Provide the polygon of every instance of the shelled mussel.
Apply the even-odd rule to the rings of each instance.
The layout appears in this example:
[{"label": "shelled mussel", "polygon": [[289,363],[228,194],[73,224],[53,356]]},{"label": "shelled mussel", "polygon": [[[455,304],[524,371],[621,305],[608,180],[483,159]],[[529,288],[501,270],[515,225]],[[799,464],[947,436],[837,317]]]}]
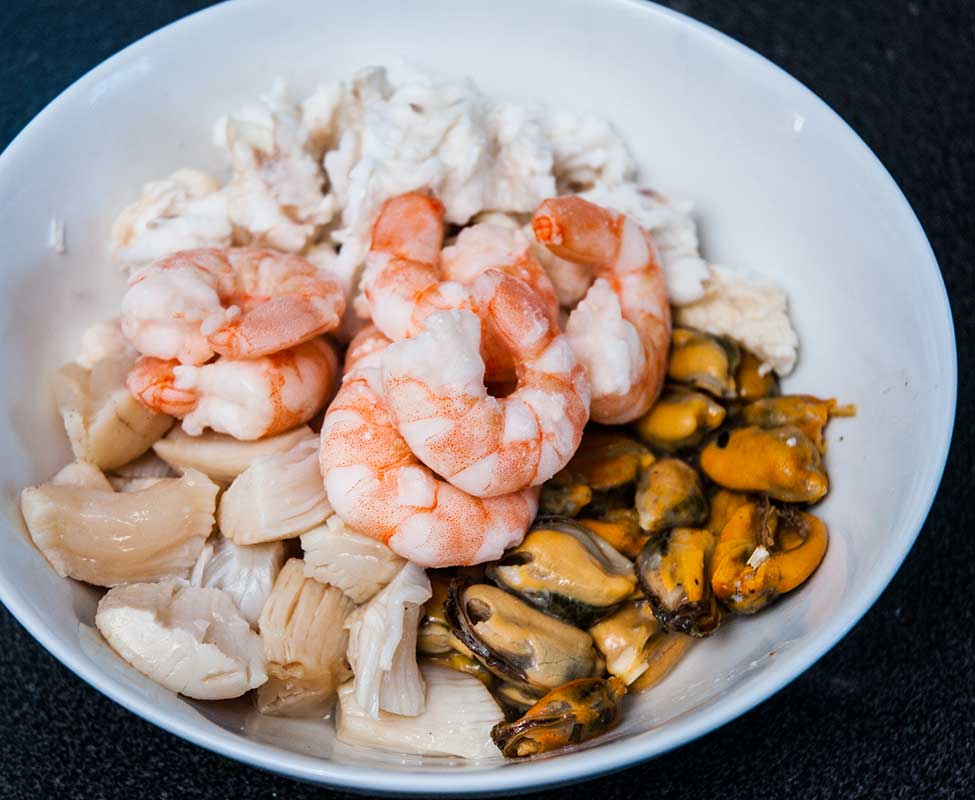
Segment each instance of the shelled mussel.
[{"label": "shelled mussel", "polygon": [[705,475],[720,486],[738,491],[763,493],[776,500],[795,503],[811,503],[822,499],[828,491],[828,477],[822,462],[821,452],[814,442],[799,428],[790,425],[768,429],[752,426],[721,432],[706,445],[700,454],[700,466]]},{"label": "shelled mussel", "polygon": [[536,692],[543,693],[577,678],[596,676],[602,672],[603,664],[588,633],[542,612],[502,589],[488,584],[468,584],[458,579],[451,582],[444,607],[446,618],[454,634],[486,668],[503,681]]},{"label": "shelled mussel", "polygon": [[736,395],[735,376],[740,360],[740,350],[736,342],[726,337],[708,334],[695,329],[678,327],[673,329],[668,364],[668,379],[708,393],[717,398],[733,399]]},{"label": "shelled mussel", "polygon": [[575,680],[549,692],[515,721],[498,723],[491,731],[492,739],[506,757],[524,757],[587,741],[606,732],[618,724],[621,713],[621,701],[626,692],[625,684],[616,678],[605,679],[593,677]]},{"label": "shelled mussel", "polygon": [[740,402],[749,402],[756,399],[775,396],[779,394],[779,383],[776,375],[769,365],[765,365],[755,355],[743,349],[735,376],[736,399]]},{"label": "shelled mussel", "polygon": [[656,533],[674,527],[698,525],[708,517],[708,505],[698,473],[685,462],[674,458],[665,458],[659,460],[642,473],[636,490],[635,503],[640,528],[649,533]]},{"label": "shelled mussel", "polygon": [[584,628],[613,612],[632,592],[636,583],[631,562],[620,554],[607,542],[570,518],[541,518],[530,530],[521,544],[505,553],[503,557],[487,567],[486,574],[489,580],[523,599],[537,609]]},{"label": "shelled mussel", "polygon": [[641,592],[637,592],[613,614],[589,629],[597,648],[605,658],[607,671],[637,691],[645,691],[662,680],[679,661],[694,639],[683,634],[667,631],[654,614],[647,597]]},{"label": "shelled mussel", "polygon": [[715,536],[705,528],[673,528],[649,540],[637,557],[636,571],[640,586],[649,600],[655,615],[668,629],[697,637],[708,636],[721,625],[721,613],[710,585],[710,566],[715,544]]},{"label": "shelled mussel", "polygon": [[726,409],[709,394],[676,385],[667,385],[652,408],[635,423],[635,429],[641,440],[652,448],[665,453],[674,453],[700,444],[708,434],[721,426],[727,414]]},{"label": "shelled mussel", "polygon": [[741,410],[741,418],[745,425],[754,425],[763,428],[779,428],[785,426],[794,426],[803,432],[816,446],[822,453],[825,449],[823,437],[824,430],[830,418],[838,416],[850,416],[855,413],[855,406],[840,406],[835,399],[822,399],[809,395],[786,395],[757,399],[743,406]]},{"label": "shelled mussel", "polygon": [[646,447],[634,439],[611,429],[594,427],[586,431],[576,453],[566,466],[543,486],[540,501],[540,512],[544,515],[575,517],[586,507],[599,513],[616,508],[631,506],[633,487],[641,471],[654,461],[654,457]]},{"label": "shelled mussel", "polygon": [[766,502],[746,502],[732,516],[719,535],[714,551],[711,584],[713,592],[725,605],[737,613],[752,614],[762,609],[778,596],[792,590],[804,582],[821,562],[826,552],[828,536],[825,524],[812,514],[790,507],[778,507]]}]

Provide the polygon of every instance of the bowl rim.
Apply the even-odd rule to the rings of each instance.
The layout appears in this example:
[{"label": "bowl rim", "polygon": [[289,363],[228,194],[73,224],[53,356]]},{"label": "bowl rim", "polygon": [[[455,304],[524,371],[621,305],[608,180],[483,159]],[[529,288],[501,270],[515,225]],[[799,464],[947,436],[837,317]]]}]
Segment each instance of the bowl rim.
[{"label": "bowl rim", "polygon": [[[17,620],[50,653],[86,683],[141,718],[185,740],[239,762],[299,780],[360,792],[391,794],[477,794],[534,790],[593,778],[656,757],[724,725],[766,700],[817,662],[865,615],[892,579],[918,537],[937,494],[950,449],[957,401],[957,350],[950,303],[937,258],[911,205],[887,169],[851,126],[820,97],[775,63],[729,36],[685,14],[642,0],[591,0],[602,11],[627,10],[681,26],[773,74],[826,113],[826,117],[846,131],[866,163],[907,212],[913,238],[928,259],[923,272],[940,287],[941,306],[931,311],[930,324],[940,340],[947,381],[942,397],[939,468],[926,475],[920,501],[902,527],[913,532],[874,569],[858,604],[846,606],[813,634],[804,647],[781,654],[760,682],[753,682],[705,708],[697,709],[668,729],[640,733],[593,748],[499,768],[493,765],[467,770],[432,768],[416,772],[339,764],[323,758],[282,752],[272,745],[252,741],[224,730],[214,731],[171,717],[137,692],[114,681],[92,663],[62,647],[49,630],[41,614],[18,600],[11,581],[0,572],[0,599]],[[174,29],[188,27],[208,18],[230,13],[244,3],[225,0],[174,21],[138,39],[88,71],[46,105],[0,154],[0,181],[26,140],[59,108],[109,74],[174,34]],[[264,0],[246,0],[246,6],[265,5]]]}]

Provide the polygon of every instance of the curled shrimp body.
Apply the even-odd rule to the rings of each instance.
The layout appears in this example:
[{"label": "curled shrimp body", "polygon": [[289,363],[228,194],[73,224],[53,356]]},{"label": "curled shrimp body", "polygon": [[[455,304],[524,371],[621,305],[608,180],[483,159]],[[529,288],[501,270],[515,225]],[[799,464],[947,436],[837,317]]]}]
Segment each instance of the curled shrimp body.
[{"label": "curled shrimp body", "polygon": [[127,385],[131,393],[150,409],[181,418],[183,429],[191,435],[200,435],[206,427],[242,440],[253,440],[285,431],[309,420],[325,405],[333,389],[338,363],[335,352],[325,340],[318,338],[280,352],[254,359],[236,360],[221,358],[203,366],[182,365],[177,361],[144,356],[137,361],[127,378]]},{"label": "curled shrimp body", "polygon": [[459,489],[480,497],[493,497],[543,483],[565,465],[576,451],[588,417],[590,390],[587,375],[537,294],[523,281],[495,270],[486,270],[471,287],[483,320],[515,359],[518,382],[514,392],[502,399],[489,395],[484,383],[485,367],[479,352],[481,321],[470,311],[458,310],[433,313],[424,320],[422,331],[416,336],[388,346],[382,356],[384,397],[400,433],[420,460]]},{"label": "curled shrimp body", "polygon": [[153,263],[133,275],[122,303],[122,330],[141,354],[193,365],[205,364],[215,354],[234,359],[253,358],[293,347],[339,326],[346,302],[340,286],[311,263],[297,256],[259,248],[202,249],[180,251]]},{"label": "curled shrimp body", "polygon": [[[557,323],[559,308],[553,284],[544,269],[532,254],[530,240],[519,231],[488,223],[473,226],[462,231],[454,244],[440,252],[444,234],[444,208],[437,199],[413,191],[386,201],[374,226],[366,273],[363,278],[364,292],[373,322],[390,339],[397,341],[416,335],[428,314],[449,309],[477,309],[469,287],[487,269],[496,269],[524,280],[538,293],[552,321]],[[507,349],[493,334],[489,325],[482,332],[482,350],[490,382],[508,382],[515,378],[515,368]]]},{"label": "curled shrimp body", "polygon": [[367,332],[354,350],[357,355],[325,417],[321,433],[320,464],[329,501],[340,518],[351,528],[386,543],[395,553],[428,568],[480,563],[498,558],[506,548],[520,542],[537,511],[538,489],[527,489],[500,497],[484,499],[472,497],[433,475],[431,470],[420,463],[394,425],[382,396],[381,377],[382,341],[376,332]]},{"label": "curled shrimp body", "polygon": [[[441,256],[441,266],[444,277],[470,287],[479,276],[490,268],[523,280],[536,292],[553,324],[559,324],[559,303],[555,288],[549,275],[532,253],[530,240],[520,230],[489,223],[481,223],[462,230],[453,245],[443,249]],[[490,382],[509,382],[515,380],[516,368],[510,352],[493,334],[489,324],[482,332],[481,350],[487,369],[486,379]]]},{"label": "curled shrimp body", "polygon": [[532,224],[536,238],[558,257],[591,267],[596,279],[587,294],[569,316],[566,331],[574,351],[587,368],[593,387],[592,418],[599,423],[618,424],[634,420],[648,410],[658,396],[665,376],[671,326],[670,310],[666,287],[651,236],[633,219],[574,196],[546,199],[535,213]]}]

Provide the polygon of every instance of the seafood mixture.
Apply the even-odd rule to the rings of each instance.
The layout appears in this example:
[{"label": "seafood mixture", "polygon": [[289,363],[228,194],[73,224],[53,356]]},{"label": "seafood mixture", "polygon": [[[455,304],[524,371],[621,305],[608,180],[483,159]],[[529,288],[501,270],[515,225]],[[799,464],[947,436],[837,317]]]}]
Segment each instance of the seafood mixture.
[{"label": "seafood mixture", "polygon": [[32,541],[58,574],[104,589],[94,622],[110,648],[135,669],[184,697],[214,702],[248,695],[261,714],[322,718],[346,745],[470,759],[531,756],[587,741],[618,724],[626,696],[656,688],[700,638],[797,590],[827,553],[828,527],[810,509],[828,493],[824,430],[831,418],[854,413],[831,399],[781,393],[779,382],[795,365],[798,345],[784,293],[772,283],[703,259],[690,207],[645,187],[622,141],[603,119],[494,103],[471,85],[369,68],[292,103],[282,87],[216,124],[216,142],[227,153],[227,180],[188,168],[147,185],[115,221],[110,248],[129,281],[117,316],[85,331],[77,358],[54,375],[54,395],[75,459],[44,484],[22,490],[21,508]]}]

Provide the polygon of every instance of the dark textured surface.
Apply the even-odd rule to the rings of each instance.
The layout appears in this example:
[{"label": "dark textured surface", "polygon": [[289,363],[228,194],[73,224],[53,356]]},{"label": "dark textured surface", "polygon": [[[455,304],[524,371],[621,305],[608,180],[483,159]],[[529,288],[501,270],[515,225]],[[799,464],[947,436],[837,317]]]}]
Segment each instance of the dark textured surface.
[{"label": "dark textured surface", "polygon": [[[856,2],[685,0],[668,3],[750,45],[795,75],[847,119],[890,170],[920,217],[938,256],[951,298],[959,343],[960,386],[956,436],[941,491],[918,543],[879,602],[841,643],[808,672],[764,704],[720,730],[658,760],[589,783],[548,793],[562,798],[648,796],[697,800],[714,797],[975,797],[975,621],[970,591],[975,583],[973,429],[972,341],[975,313],[975,213],[972,209],[975,175],[975,4],[969,0]],[[0,798],[74,797],[78,798],[345,797],[260,772],[207,753],[147,724],[98,694],[59,665],[0,607]],[[84,3],[7,0],[0,21],[0,148],[53,97],[95,64],[142,35],[205,4],[181,1],[89,0]]]}]

